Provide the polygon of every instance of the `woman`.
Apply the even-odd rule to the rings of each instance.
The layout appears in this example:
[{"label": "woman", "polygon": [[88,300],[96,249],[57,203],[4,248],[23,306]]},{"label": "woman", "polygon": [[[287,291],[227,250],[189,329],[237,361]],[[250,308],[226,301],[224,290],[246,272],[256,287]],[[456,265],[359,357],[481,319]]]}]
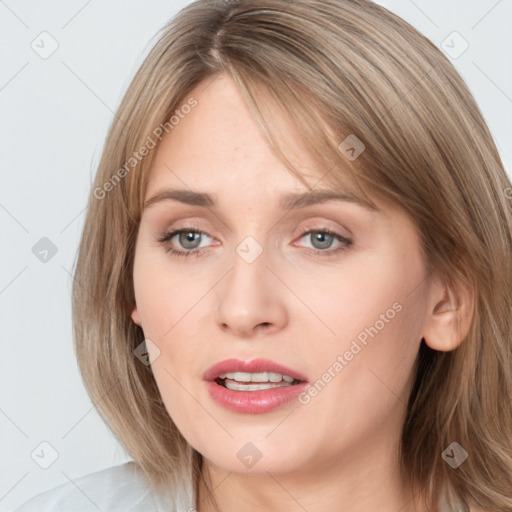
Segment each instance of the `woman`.
[{"label": "woman", "polygon": [[73,298],[75,347],[84,382],[100,413],[134,461],[89,475],[34,498],[18,510],[84,510],[92,503],[101,510],[251,511],[256,510],[504,511],[512,509],[511,238],[511,185],[485,122],[464,82],[438,48],[400,18],[367,0],[243,0],[239,2],[197,1],[184,8],[166,27],[128,89],[110,129],[91,194],[77,261]]}]

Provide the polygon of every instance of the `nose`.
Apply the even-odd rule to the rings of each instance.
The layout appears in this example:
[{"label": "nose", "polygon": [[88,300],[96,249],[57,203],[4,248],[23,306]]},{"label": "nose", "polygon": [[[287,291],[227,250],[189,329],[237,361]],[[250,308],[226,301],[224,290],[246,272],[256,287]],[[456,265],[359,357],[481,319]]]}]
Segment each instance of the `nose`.
[{"label": "nose", "polygon": [[242,252],[234,254],[232,268],[217,287],[215,320],[217,324],[223,331],[232,333],[235,337],[249,337],[257,335],[261,331],[265,331],[268,335],[281,329],[287,324],[288,318],[287,309],[283,300],[286,287],[276,275],[276,271],[269,267],[268,251],[263,250],[253,261]]}]

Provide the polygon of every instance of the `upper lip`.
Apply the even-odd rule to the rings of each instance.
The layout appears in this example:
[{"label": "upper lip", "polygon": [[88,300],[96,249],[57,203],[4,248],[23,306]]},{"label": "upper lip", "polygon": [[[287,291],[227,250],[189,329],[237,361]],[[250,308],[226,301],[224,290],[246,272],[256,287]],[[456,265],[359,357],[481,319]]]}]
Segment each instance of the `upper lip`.
[{"label": "upper lip", "polygon": [[218,378],[220,374],[226,373],[243,372],[252,373],[269,372],[273,372],[289,376],[299,381],[307,381],[307,377],[301,373],[268,359],[258,358],[246,361],[232,358],[232,359],[223,360],[209,368],[203,375],[204,380],[213,381]]}]

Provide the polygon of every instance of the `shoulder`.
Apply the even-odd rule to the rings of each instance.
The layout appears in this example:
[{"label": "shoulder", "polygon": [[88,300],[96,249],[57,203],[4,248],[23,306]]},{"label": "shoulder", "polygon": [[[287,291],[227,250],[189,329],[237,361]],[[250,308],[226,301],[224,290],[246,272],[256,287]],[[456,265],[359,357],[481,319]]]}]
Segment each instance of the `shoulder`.
[{"label": "shoulder", "polygon": [[154,508],[154,501],[144,475],[132,460],[123,464],[102,470],[74,479],[35,496],[20,506],[15,512],[96,512],[100,510],[104,512],[138,512],[147,511],[150,506]]}]

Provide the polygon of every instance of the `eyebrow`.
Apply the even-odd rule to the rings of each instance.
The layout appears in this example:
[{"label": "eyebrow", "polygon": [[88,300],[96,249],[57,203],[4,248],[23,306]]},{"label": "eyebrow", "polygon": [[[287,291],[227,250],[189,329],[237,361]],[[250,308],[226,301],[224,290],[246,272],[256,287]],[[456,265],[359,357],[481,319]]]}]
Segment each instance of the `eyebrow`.
[{"label": "eyebrow", "polygon": [[[289,193],[281,196],[278,205],[282,210],[301,209],[313,205],[325,203],[331,201],[347,202],[356,204],[371,212],[380,212],[379,208],[375,205],[350,193],[341,193],[329,190],[312,190],[314,191],[303,193]],[[171,189],[165,189],[158,192],[150,198],[144,202],[144,210],[158,203],[173,200],[189,205],[213,209],[217,207],[217,201],[213,196],[207,193],[193,191],[189,190]]]}]

